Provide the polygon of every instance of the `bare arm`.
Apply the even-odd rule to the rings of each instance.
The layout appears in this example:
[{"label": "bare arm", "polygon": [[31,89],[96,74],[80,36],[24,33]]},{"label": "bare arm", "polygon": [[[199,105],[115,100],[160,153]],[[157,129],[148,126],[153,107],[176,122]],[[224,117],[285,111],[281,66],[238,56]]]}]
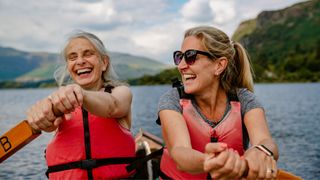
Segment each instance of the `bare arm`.
[{"label": "bare arm", "polygon": [[246,113],[244,118],[244,122],[248,131],[251,145],[257,145],[261,144],[263,145],[273,152],[274,159],[268,156],[260,150],[256,148],[251,148],[246,151],[244,155],[245,159],[248,161],[249,171],[248,175],[249,179],[258,177],[263,178],[267,178],[267,179],[275,177],[276,173],[270,173],[268,169],[273,169],[274,172],[277,169],[275,160],[277,160],[279,156],[278,152],[278,148],[276,144],[273,140],[270,134],[265,116],[264,111],[260,108],[256,108],[251,110]]},{"label": "bare arm", "polygon": [[272,151],[273,153],[274,158],[277,160],[279,156],[278,152],[278,148],[276,144],[273,140],[269,131],[264,111],[260,108],[256,108],[251,110],[245,114],[245,116],[244,121],[250,138],[250,142],[252,145],[261,144],[265,145],[268,149]]},{"label": "bare arm", "polygon": [[117,118],[121,124],[127,126],[125,127],[130,128],[131,122],[131,117],[130,119],[131,112],[131,108],[132,96],[131,92],[129,88],[125,86],[119,86],[114,88],[111,94],[103,91],[102,89],[99,91],[91,91],[82,89],[79,85],[74,84],[62,87],[51,95],[52,99],[52,103],[54,107],[65,114],[69,114],[70,112],[74,111],[77,106],[83,106],[86,110],[95,115],[107,118]]},{"label": "bare arm", "polygon": [[84,101],[83,102],[83,107],[93,114],[97,115],[98,116],[109,118],[116,118],[120,120],[125,120],[125,126],[130,129],[131,124],[131,120],[130,116],[131,114],[131,110],[132,94],[128,86],[118,86],[113,89],[111,94],[101,91],[88,91],[84,90],[83,97]]},{"label": "bare arm", "polygon": [[102,117],[113,118],[121,118],[127,116],[131,108],[132,96],[130,89],[126,86],[118,86],[113,89],[111,94],[101,91],[91,91],[83,90],[83,105],[85,109],[94,114]]}]

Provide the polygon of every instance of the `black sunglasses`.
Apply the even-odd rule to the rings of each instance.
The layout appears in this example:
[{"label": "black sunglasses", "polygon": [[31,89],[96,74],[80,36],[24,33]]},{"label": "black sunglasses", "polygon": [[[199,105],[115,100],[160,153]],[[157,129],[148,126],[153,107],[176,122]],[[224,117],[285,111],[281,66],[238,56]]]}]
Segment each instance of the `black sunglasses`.
[{"label": "black sunglasses", "polygon": [[202,51],[192,49],[185,51],[185,53],[180,52],[182,51],[175,51],[173,54],[174,61],[175,65],[179,65],[183,58],[184,57],[186,64],[191,65],[196,61],[196,58],[198,54],[201,54],[206,56],[210,58],[214,58],[215,57],[210,54],[210,53]]}]

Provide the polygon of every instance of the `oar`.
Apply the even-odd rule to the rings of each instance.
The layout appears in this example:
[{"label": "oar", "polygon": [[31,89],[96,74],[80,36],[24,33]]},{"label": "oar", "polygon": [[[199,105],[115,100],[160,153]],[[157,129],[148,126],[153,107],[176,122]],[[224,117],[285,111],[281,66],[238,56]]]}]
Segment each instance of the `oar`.
[{"label": "oar", "polygon": [[23,120],[17,125],[8,131],[3,135],[0,138],[0,163],[2,162],[12,155],[27,144],[37,137],[41,134],[41,131],[34,131],[26,120]]},{"label": "oar", "polygon": [[[17,125],[8,131],[3,135],[0,138],[0,163],[1,163],[16,152],[41,134],[41,131],[37,131],[32,128],[29,124],[27,120],[23,120]],[[60,112],[54,108],[53,108],[55,116],[60,116],[64,114]]]}]

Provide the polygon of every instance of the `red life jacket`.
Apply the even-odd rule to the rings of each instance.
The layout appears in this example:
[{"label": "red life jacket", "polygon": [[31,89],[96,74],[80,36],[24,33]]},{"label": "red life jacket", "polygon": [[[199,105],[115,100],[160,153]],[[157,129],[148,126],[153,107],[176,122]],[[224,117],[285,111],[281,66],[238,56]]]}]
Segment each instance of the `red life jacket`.
[{"label": "red life jacket", "polygon": [[[130,131],[120,125],[116,119],[110,118],[102,118],[88,113],[88,123],[89,131],[85,130],[83,118],[83,113],[79,107],[72,114],[72,120],[64,120],[60,125],[53,139],[47,147],[46,152],[46,160],[50,171],[50,167],[68,163],[72,164],[71,162],[75,162],[88,159],[88,153],[85,146],[87,146],[84,140],[86,135],[85,134],[89,135],[90,143],[89,151],[90,159],[101,159],[123,157],[135,157],[135,144],[134,139]],[[131,175],[126,171],[125,166],[129,163],[111,163],[111,165],[103,165],[95,167],[90,170],[94,179],[116,179],[129,177]],[[87,169],[82,169],[76,166],[70,169],[65,170],[51,171],[49,175],[49,179],[88,179]]]},{"label": "red life jacket", "polygon": [[[211,138],[216,138],[218,142],[223,142],[227,144],[229,148],[234,148],[232,149],[237,150],[240,155],[243,155],[244,151],[241,113],[240,102],[234,101],[230,101],[231,109],[225,117],[213,128],[208,124],[204,120],[200,115],[192,104],[191,99],[180,99],[180,104],[183,110],[183,116],[186,122],[188,129],[190,137],[192,148],[196,150],[204,153],[205,149],[205,145],[211,141]],[[173,179],[207,179],[207,173],[196,174],[192,174],[178,170],[175,163],[169,154],[167,149],[165,149],[162,156],[161,163],[161,171],[167,176]]]}]

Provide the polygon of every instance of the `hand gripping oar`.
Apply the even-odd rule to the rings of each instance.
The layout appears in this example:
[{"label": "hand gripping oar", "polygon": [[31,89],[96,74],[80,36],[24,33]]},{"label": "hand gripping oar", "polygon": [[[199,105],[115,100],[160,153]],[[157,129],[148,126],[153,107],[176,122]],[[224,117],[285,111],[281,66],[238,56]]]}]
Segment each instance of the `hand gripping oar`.
[{"label": "hand gripping oar", "polygon": [[[29,124],[27,120],[23,120],[17,125],[8,131],[3,135],[0,138],[0,163],[2,162],[12,155],[16,152],[41,134],[41,131],[37,131],[32,128]],[[55,116],[60,116],[64,114],[60,112],[54,108],[53,108]]]},{"label": "hand gripping oar", "polygon": [[[302,180],[302,178],[286,171],[281,169],[278,169],[278,171],[273,173],[277,173],[277,178],[275,179],[280,180],[289,180],[287,179],[294,180]],[[210,142],[218,142],[218,138],[215,130],[214,129],[211,133]],[[246,160],[246,165],[245,170],[242,176],[245,177],[247,177],[249,170],[248,162]],[[207,180],[211,180],[212,179],[210,174],[208,172],[207,179]]]}]

